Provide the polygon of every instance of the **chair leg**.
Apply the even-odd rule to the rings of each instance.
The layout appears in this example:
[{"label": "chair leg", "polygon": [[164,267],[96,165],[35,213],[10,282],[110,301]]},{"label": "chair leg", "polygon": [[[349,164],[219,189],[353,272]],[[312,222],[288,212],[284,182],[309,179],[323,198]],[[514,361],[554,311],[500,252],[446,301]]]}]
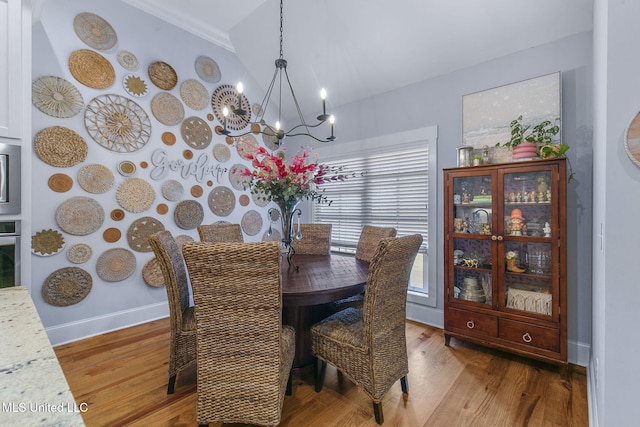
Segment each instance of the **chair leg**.
[{"label": "chair leg", "polygon": [[292,395],[292,374],[290,371],[286,387],[285,395],[290,396]]},{"label": "chair leg", "polygon": [[320,392],[322,390],[324,382],[326,370],[326,366],[327,362],[319,359],[317,359],[316,367],[315,384],[315,390],[316,392]]},{"label": "chair leg", "polygon": [[377,424],[383,424],[384,420],[383,413],[382,404],[381,402],[377,402],[377,404],[374,400],[373,404],[373,408],[375,417]]},{"label": "chair leg", "polygon": [[176,377],[176,373],[169,378],[167,390],[167,394],[173,394],[175,389]]},{"label": "chair leg", "polygon": [[405,394],[407,394],[409,393],[408,384],[408,380],[406,376],[405,376],[400,379],[402,392]]}]

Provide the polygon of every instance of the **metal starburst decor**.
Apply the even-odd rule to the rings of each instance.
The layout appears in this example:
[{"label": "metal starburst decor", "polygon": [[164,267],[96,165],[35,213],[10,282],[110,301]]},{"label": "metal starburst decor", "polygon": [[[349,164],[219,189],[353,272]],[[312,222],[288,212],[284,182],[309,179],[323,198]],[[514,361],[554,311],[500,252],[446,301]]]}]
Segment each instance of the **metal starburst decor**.
[{"label": "metal starburst decor", "polygon": [[151,125],[147,113],[135,102],[125,97],[114,94],[99,95],[90,101],[85,111],[85,127],[92,138],[103,147],[116,152],[134,152],[144,147],[150,139],[151,131]]}]

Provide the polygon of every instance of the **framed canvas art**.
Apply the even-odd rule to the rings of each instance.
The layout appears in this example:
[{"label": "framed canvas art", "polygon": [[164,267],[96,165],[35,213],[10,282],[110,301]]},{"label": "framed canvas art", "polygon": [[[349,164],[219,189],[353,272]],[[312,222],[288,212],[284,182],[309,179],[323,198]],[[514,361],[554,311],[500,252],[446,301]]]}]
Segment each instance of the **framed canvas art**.
[{"label": "framed canvas art", "polygon": [[550,74],[470,94],[463,96],[463,145],[480,149],[486,145],[490,147],[510,141],[510,123],[520,115],[523,115],[523,124],[539,123],[546,119],[553,121],[560,117],[561,109],[560,72]]}]

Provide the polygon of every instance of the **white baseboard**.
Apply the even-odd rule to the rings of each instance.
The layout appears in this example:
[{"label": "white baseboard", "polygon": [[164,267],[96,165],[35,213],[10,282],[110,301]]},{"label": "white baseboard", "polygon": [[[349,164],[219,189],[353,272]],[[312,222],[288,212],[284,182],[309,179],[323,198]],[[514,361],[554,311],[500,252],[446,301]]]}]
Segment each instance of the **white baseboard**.
[{"label": "white baseboard", "polygon": [[52,346],[55,346],[98,335],[158,319],[168,317],[169,311],[167,301],[159,303],[135,308],[136,309],[125,310],[82,320],[46,328],[46,331]]}]

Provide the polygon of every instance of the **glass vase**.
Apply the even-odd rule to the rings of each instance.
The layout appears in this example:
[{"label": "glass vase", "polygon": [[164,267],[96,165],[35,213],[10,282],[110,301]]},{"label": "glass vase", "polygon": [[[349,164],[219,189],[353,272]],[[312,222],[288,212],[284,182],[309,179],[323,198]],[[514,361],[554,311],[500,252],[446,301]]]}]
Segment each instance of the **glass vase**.
[{"label": "glass vase", "polygon": [[292,245],[292,242],[295,234],[294,231],[293,217],[295,213],[302,214],[298,206],[301,202],[301,200],[293,199],[295,200],[279,201],[277,202],[280,212],[282,231],[282,240],[281,240],[283,248],[287,255],[287,260],[290,266],[297,269],[297,266],[293,263],[292,258],[295,254],[295,250]]}]

